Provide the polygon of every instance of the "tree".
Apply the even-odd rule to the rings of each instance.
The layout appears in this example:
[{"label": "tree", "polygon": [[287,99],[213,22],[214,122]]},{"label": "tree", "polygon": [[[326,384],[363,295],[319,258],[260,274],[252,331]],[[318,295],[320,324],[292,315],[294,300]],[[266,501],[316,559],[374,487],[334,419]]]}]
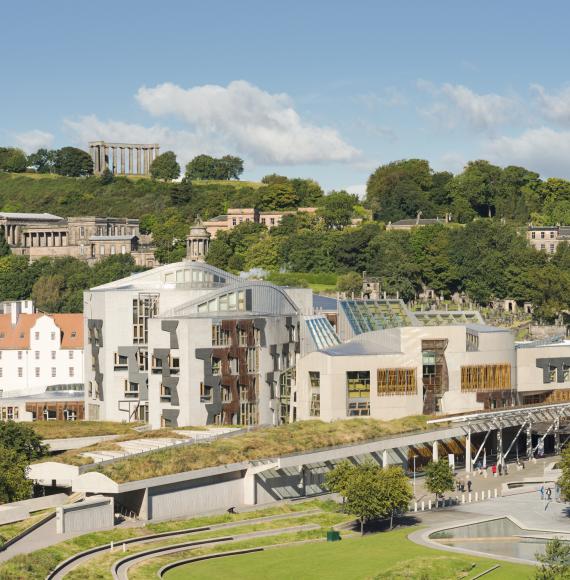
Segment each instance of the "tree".
[{"label": "tree", "polygon": [[349,460],[342,460],[330,471],[325,476],[325,487],[332,492],[341,495],[344,504],[345,502],[350,483],[350,478],[354,475],[356,468]]},{"label": "tree", "polygon": [[5,233],[3,228],[0,228],[0,257],[6,256],[10,254],[11,250],[9,245],[6,240]]},{"label": "tree", "polygon": [[93,174],[93,163],[91,158],[88,153],[80,149],[72,147],[65,147],[57,151],[55,162],[55,171],[60,175],[72,177],[79,177]]},{"label": "tree", "polygon": [[358,196],[350,194],[345,191],[333,191],[322,198],[318,210],[318,214],[324,221],[328,229],[341,229],[350,224],[353,216],[354,206],[358,204]]},{"label": "tree", "polygon": [[191,180],[193,179],[198,180],[215,179],[216,171],[216,159],[208,155],[200,155],[195,157],[187,164],[185,169],[187,178]]},{"label": "tree", "polygon": [[15,449],[4,447],[0,447],[0,503],[7,503],[27,499],[31,497],[33,486],[33,482],[26,478],[28,467],[28,461],[25,456],[19,453]]},{"label": "tree", "polygon": [[176,206],[184,205],[190,203],[192,200],[193,192],[192,181],[185,176],[180,183],[173,184],[170,191],[170,198],[172,203]]},{"label": "tree", "polygon": [[544,555],[538,551],[535,555],[536,560],[541,564],[535,574],[535,580],[567,580],[570,576],[570,546],[567,541],[562,541],[556,537],[547,542]]},{"label": "tree", "polygon": [[115,180],[114,176],[110,169],[106,166],[99,178],[99,183],[104,186],[112,184]]},{"label": "tree", "polygon": [[48,453],[48,448],[43,444],[41,439],[34,430],[33,428],[26,424],[12,421],[2,421],[0,424],[0,447],[4,449],[8,449],[12,450],[29,462],[33,461],[42,457]]},{"label": "tree", "polygon": [[570,499],[570,446],[565,446],[562,452],[561,463],[561,468],[562,474],[557,483],[559,485],[562,497],[568,502]]},{"label": "tree", "polygon": [[442,459],[436,462],[432,462],[428,463],[425,469],[425,484],[428,491],[435,494],[436,503],[437,505],[438,498],[443,495],[446,491],[453,491],[455,487],[454,484],[454,474],[452,469],[447,460]]},{"label": "tree", "polygon": [[176,179],[180,176],[180,166],[177,161],[175,153],[171,151],[166,151],[154,159],[150,167],[151,176],[155,179],[159,179],[165,181],[170,181]]},{"label": "tree", "polygon": [[292,184],[288,182],[282,183],[278,182],[262,187],[258,189],[258,194],[260,198],[260,205],[259,209],[269,211],[275,210],[279,211],[298,207],[299,201],[299,196],[295,191]]},{"label": "tree", "polygon": [[346,495],[345,510],[357,516],[360,522],[361,535],[364,531],[364,526],[367,521],[380,518],[390,517],[390,527],[392,527],[393,517],[397,511],[406,509],[413,495],[410,483],[402,469],[394,466],[384,469],[371,461],[367,461],[347,472],[337,485]]},{"label": "tree", "polygon": [[9,147],[0,147],[0,171],[18,173],[25,172],[27,165],[27,158],[25,154],[21,149]]},{"label": "tree", "polygon": [[339,276],[337,280],[337,290],[340,292],[345,292],[349,296],[353,294],[353,293],[358,297],[362,291],[363,283],[362,275],[361,275],[356,272],[351,272]]},{"label": "tree", "polygon": [[238,180],[244,169],[244,163],[242,159],[236,156],[226,155],[221,158],[218,162],[218,175],[217,179],[228,180],[234,179]]},{"label": "tree", "polygon": [[53,275],[46,275],[39,277],[37,281],[33,285],[31,297],[38,309],[43,311],[52,313],[56,312],[60,312],[63,302],[63,292],[65,288],[65,280],[63,276],[58,273]]},{"label": "tree", "polygon": [[56,157],[56,151],[42,148],[35,153],[29,155],[27,163],[29,167],[31,167],[35,169],[37,173],[53,173]]}]

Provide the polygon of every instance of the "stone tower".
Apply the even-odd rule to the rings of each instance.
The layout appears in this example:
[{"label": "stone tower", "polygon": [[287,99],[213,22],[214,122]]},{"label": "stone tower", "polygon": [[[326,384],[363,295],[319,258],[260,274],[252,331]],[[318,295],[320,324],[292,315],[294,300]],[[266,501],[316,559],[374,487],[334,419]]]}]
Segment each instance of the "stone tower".
[{"label": "stone tower", "polygon": [[190,261],[195,261],[204,262],[208,251],[211,234],[208,232],[200,218],[198,216],[196,223],[192,226],[189,234],[186,239],[186,259]]}]

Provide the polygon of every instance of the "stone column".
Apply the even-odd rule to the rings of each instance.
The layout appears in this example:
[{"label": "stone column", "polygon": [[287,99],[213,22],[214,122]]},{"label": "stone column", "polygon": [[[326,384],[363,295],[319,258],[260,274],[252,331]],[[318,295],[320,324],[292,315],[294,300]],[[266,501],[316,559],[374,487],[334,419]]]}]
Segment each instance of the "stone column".
[{"label": "stone column", "polygon": [[115,145],[112,148],[112,154],[113,158],[112,165],[112,171],[115,176],[118,172],[118,149]]},{"label": "stone column", "polygon": [[133,166],[133,147],[129,145],[128,152],[128,171],[129,175],[134,173]]},{"label": "stone column", "polygon": [[103,147],[104,154],[103,152],[103,159],[104,161],[102,170],[103,169],[110,169],[109,164],[109,148],[106,144]]},{"label": "stone column", "polygon": [[145,146],[144,151],[144,159],[145,163],[144,170],[144,174],[147,175],[150,173],[150,155],[149,148]]},{"label": "stone column", "polygon": [[126,174],[125,167],[125,148],[123,147],[120,148],[121,154],[121,173],[122,175]]},{"label": "stone column", "polygon": [[471,438],[471,429],[472,428],[468,427],[468,432],[465,439],[465,469],[468,474],[472,471],[472,461]]},{"label": "stone column", "polygon": [[137,163],[136,172],[137,174],[141,174],[141,149],[140,147],[136,147],[137,159]]},{"label": "stone column", "polygon": [[432,445],[432,460],[434,463],[439,461],[438,450],[438,441],[434,441]]}]

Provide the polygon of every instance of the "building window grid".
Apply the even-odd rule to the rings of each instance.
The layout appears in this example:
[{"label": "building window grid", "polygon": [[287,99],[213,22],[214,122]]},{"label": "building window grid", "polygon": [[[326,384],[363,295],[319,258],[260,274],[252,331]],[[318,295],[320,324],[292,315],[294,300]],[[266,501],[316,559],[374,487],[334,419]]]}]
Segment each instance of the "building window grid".
[{"label": "building window grid", "polygon": [[259,349],[255,348],[247,348],[247,372],[251,374],[257,374],[259,371]]},{"label": "building window grid", "polygon": [[417,394],[416,368],[388,368],[386,369],[378,369],[377,374],[378,379],[377,392],[379,396],[409,395],[413,395]]},{"label": "building window grid", "polygon": [[137,299],[133,299],[133,344],[147,344],[148,340],[148,320],[155,317],[158,313],[158,306],[159,296],[155,294],[141,294]]},{"label": "building window grid", "polygon": [[461,392],[473,392],[502,390],[512,390],[511,379],[511,365],[507,363],[501,364],[461,366]]},{"label": "building window grid", "polygon": [[230,335],[229,331],[223,329],[221,325],[215,323],[212,327],[212,346],[223,347],[230,346]]}]

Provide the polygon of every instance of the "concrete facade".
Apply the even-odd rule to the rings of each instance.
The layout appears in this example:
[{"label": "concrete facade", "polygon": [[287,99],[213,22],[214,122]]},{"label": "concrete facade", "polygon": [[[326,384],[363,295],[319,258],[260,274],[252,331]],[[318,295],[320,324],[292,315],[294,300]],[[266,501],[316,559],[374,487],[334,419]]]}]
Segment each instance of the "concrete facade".
[{"label": "concrete facade", "polygon": [[63,534],[73,532],[87,532],[112,529],[114,525],[114,502],[113,498],[103,497],[92,497],[84,501],[78,503],[57,507],[56,512],[56,530],[58,534]]}]

